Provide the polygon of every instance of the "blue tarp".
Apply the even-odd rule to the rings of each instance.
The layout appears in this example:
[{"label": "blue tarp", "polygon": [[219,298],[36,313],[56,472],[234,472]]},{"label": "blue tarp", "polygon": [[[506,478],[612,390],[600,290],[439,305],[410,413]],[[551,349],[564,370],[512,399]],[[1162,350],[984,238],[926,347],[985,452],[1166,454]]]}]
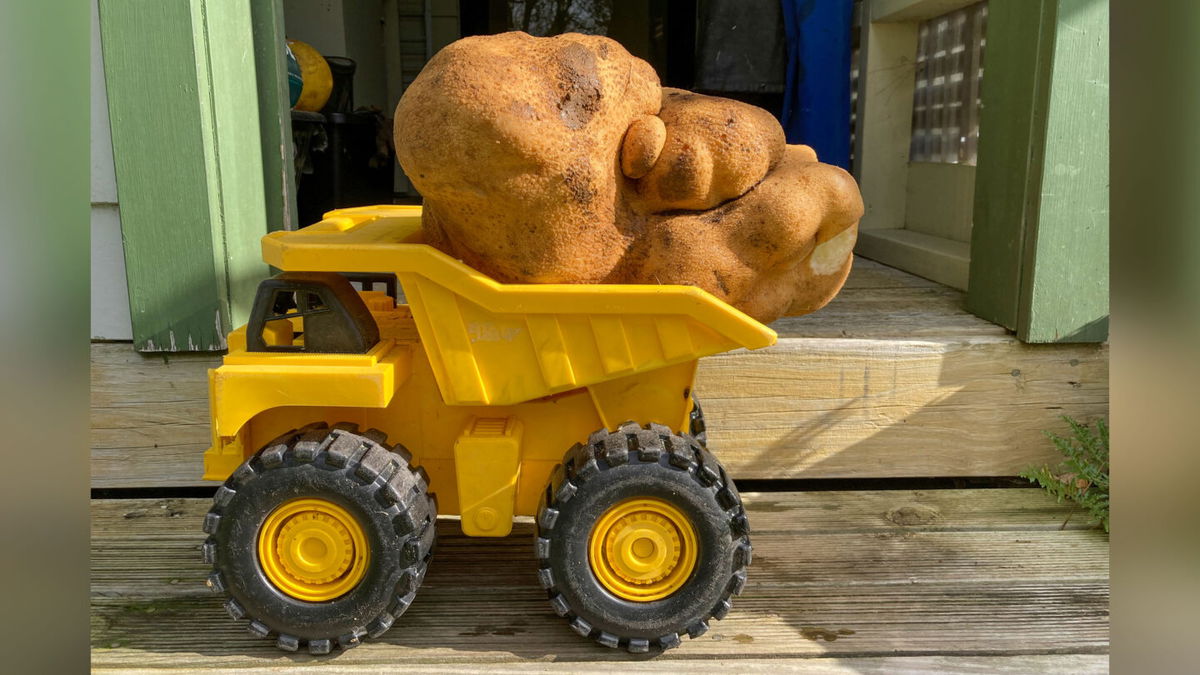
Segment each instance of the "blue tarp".
[{"label": "blue tarp", "polygon": [[850,143],[850,75],[852,0],[781,0],[787,49],[786,85],[781,120],[789,144],[809,144],[816,152],[820,161],[849,169]]}]

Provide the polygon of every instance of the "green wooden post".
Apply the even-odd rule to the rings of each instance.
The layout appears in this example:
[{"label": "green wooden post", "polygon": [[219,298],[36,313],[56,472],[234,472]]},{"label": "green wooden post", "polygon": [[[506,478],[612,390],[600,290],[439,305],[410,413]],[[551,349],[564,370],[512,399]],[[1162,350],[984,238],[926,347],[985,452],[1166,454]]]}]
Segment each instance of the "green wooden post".
[{"label": "green wooden post", "polygon": [[135,347],[142,351],[201,351],[225,349],[225,332],[245,320],[256,284],[269,273],[260,258],[259,239],[268,230],[251,11],[249,3],[202,0],[179,2],[100,0],[100,24]]},{"label": "green wooden post", "polygon": [[259,97],[259,112],[265,192],[267,204],[267,227],[269,231],[295,229],[296,197],[288,85],[282,0],[256,0],[251,3],[251,16]]},{"label": "green wooden post", "polygon": [[1108,204],[1109,170],[1108,135],[1109,127],[1108,0],[1059,0],[1056,20],[1055,49],[1046,128],[1037,236],[1028,242],[1034,264],[1023,269],[1021,306],[1029,308],[1019,316],[1018,334],[1028,342],[1097,342],[1107,340],[1109,271]]},{"label": "green wooden post", "polygon": [[986,319],[1015,330],[1017,322],[1025,231],[1036,227],[1038,182],[1040,175],[1045,112],[1053,48],[1053,0],[1038,0],[1031,2],[1001,2],[989,7],[984,77],[981,89],[980,133],[976,177],[967,303],[968,309]]},{"label": "green wooden post", "polygon": [[1100,342],[1108,338],[1108,0],[1039,0],[1035,2],[1007,2],[990,4],[978,165],[967,306],[972,312],[1016,331],[1019,338],[1028,342]]}]

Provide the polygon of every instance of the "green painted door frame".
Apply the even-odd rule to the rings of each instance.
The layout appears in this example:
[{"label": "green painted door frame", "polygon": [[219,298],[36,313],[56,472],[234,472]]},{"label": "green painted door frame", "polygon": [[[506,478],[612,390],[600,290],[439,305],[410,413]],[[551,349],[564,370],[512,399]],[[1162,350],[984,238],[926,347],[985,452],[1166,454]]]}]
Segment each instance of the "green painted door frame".
[{"label": "green painted door frame", "polygon": [[1109,83],[1108,52],[1109,21],[1108,0],[1033,0],[989,3],[988,40],[984,77],[967,306],[973,313],[1014,330],[1025,342],[1103,342],[1108,336],[1108,182]]},{"label": "green painted door frame", "polygon": [[141,351],[208,351],[225,349],[225,333],[246,319],[257,283],[270,273],[260,256],[259,239],[269,230],[286,227],[295,202],[291,175],[290,128],[283,113],[288,109],[282,47],[282,11],[279,0],[252,2],[248,0],[100,0],[100,26],[135,348]]}]

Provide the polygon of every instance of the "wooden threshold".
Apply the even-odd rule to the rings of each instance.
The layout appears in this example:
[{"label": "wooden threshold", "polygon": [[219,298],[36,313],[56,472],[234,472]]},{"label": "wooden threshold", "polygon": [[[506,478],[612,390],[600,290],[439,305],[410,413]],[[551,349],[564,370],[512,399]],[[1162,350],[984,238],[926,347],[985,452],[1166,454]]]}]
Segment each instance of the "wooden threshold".
[{"label": "wooden threshold", "polygon": [[885,264],[903,268],[917,275],[959,290],[965,290],[968,284],[970,255],[970,244],[906,229],[879,229],[860,231],[855,249],[857,254]]},{"label": "wooden threshold", "polygon": [[[1013,476],[1033,464],[1056,461],[1057,455],[1042,430],[1065,431],[1060,414],[1087,420],[1108,413],[1108,353],[1106,345],[1024,345],[1002,328],[963,311],[963,293],[860,257],[844,289],[829,306],[809,316],[784,318],[772,325],[781,336],[777,346],[753,352],[738,351],[702,359],[696,389],[708,419],[710,445],[736,479]],[[215,486],[200,480],[202,453],[209,443],[206,370],[219,364],[219,354],[143,356],[121,342],[92,345],[92,484],[93,488]]]}]

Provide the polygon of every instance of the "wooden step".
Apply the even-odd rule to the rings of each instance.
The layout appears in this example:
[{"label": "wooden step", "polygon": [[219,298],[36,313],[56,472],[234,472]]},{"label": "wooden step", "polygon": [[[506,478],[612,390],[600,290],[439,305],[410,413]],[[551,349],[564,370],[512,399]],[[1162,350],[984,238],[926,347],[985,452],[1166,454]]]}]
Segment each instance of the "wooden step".
[{"label": "wooden step", "polygon": [[635,657],[582,640],[553,613],[536,579],[531,522],[519,522],[511,537],[476,540],[460,534],[456,520],[439,520],[439,543],[426,580],[412,607],[385,636],[327,660],[284,654],[228,619],[218,598],[203,585],[208,568],[200,561],[201,523],[210,499],[92,500],[92,657],[95,670],[169,669],[250,672],[312,665],[341,672],[450,669],[474,672],[530,672],[593,669],[604,663],[626,670],[778,671],[806,664],[823,672],[1104,672],[1108,664],[1108,538],[1074,510],[1033,489],[780,493],[745,493],[755,553],[745,591],[725,620],[713,623],[709,633],[655,658]]},{"label": "wooden step", "polygon": [[[809,316],[784,318],[774,324],[780,343],[766,350],[732,352],[702,360],[696,387],[708,420],[709,443],[736,479],[865,477],[1012,476],[1031,465],[1058,460],[1042,430],[1064,431],[1063,414],[1084,420],[1108,414],[1108,350],[1106,345],[1024,345],[1001,328],[963,311],[960,292],[859,257],[846,287],[829,306]],[[219,355],[139,355],[126,342],[92,345],[92,487],[201,486],[201,454],[208,445],[206,370],[219,363]]]}]

